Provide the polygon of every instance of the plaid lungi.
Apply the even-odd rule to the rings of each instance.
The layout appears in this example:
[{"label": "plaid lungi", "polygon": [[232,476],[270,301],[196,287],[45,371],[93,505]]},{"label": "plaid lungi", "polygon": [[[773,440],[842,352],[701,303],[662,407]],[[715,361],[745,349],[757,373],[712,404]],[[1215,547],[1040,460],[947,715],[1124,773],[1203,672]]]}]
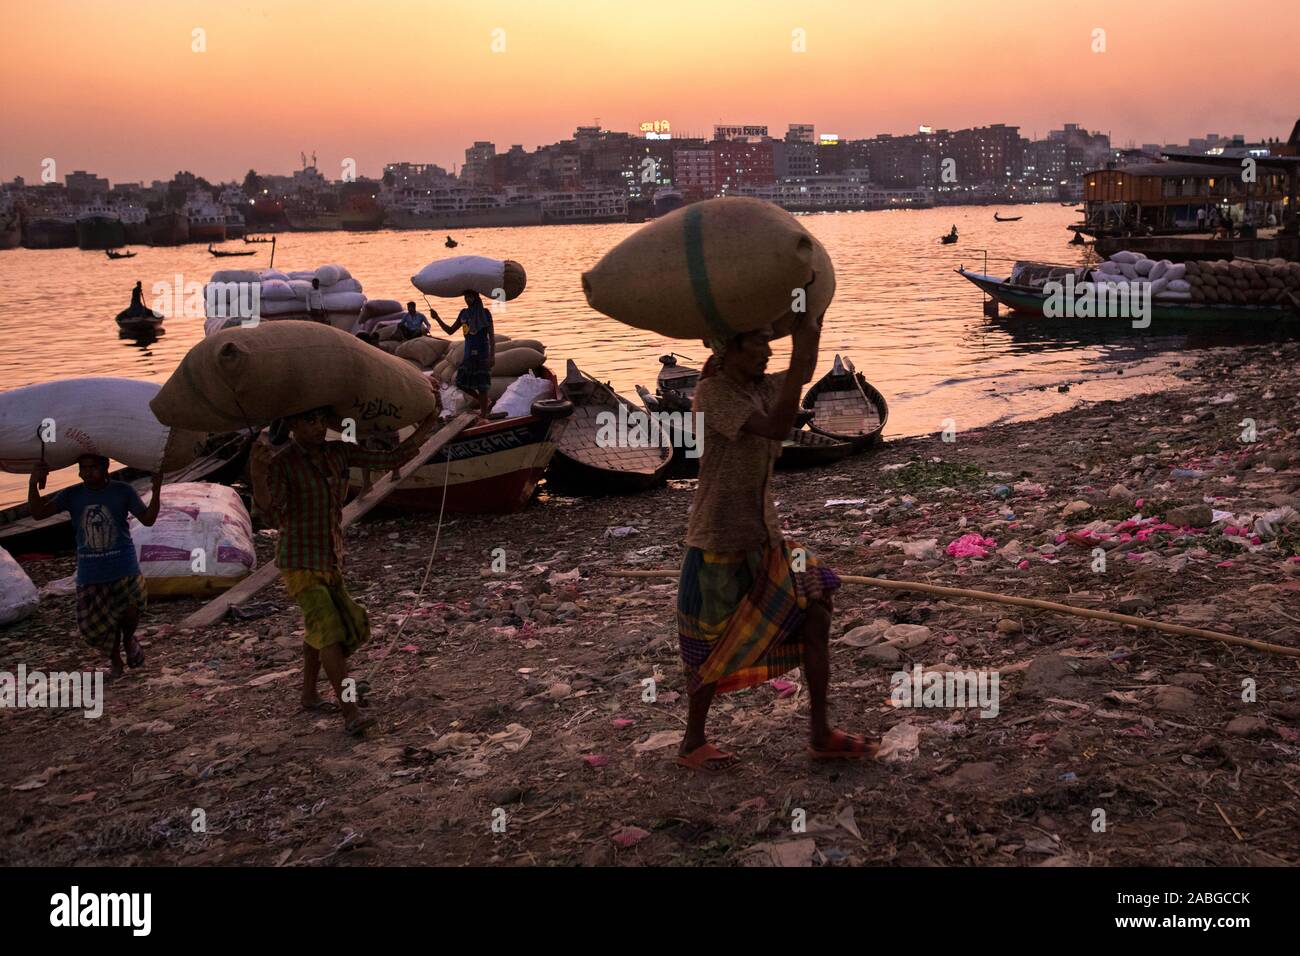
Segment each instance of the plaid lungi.
[{"label": "plaid lungi", "polygon": [[465,392],[478,393],[485,393],[490,391],[492,385],[490,368],[486,366],[462,364],[457,371],[454,383],[457,388]]},{"label": "plaid lungi", "polygon": [[804,649],[800,634],[809,600],[827,600],[840,583],[839,576],[804,551],[802,570],[793,571],[790,541],[764,550],[723,552],[689,548],[683,562],[678,591],[679,644],[690,693],[711,682],[720,694],[774,679],[802,664]]},{"label": "plaid lungi", "polygon": [[102,650],[110,650],[119,637],[121,619],[132,608],[142,612],[147,604],[146,582],[142,574],[138,574],[107,582],[76,586],[76,619],[80,635],[89,646]]},{"label": "plaid lungi", "polygon": [[303,569],[281,569],[281,576],[290,596],[296,599],[303,613],[305,627],[304,642],[317,650],[336,644],[342,644],[344,656],[348,656],[370,638],[368,613],[347,594],[340,572]]}]

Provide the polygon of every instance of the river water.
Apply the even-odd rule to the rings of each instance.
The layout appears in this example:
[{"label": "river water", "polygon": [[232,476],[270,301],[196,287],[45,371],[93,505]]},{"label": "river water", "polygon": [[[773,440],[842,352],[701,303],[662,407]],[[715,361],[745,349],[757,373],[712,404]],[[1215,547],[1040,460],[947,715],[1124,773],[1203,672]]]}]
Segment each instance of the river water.
[{"label": "river water", "polygon": [[[1046,415],[1082,399],[1116,398],[1169,384],[1171,366],[1183,349],[1219,340],[1197,341],[1156,327],[1134,332],[1125,323],[1102,330],[983,317],[980,291],[952,271],[961,264],[981,271],[987,250],[990,272],[1006,276],[1015,257],[1082,265],[1087,247],[1069,246],[1066,225],[1078,219],[1074,210],[1055,203],[998,208],[999,214],[1023,216],[1018,223],[995,223],[993,206],[814,215],[802,220],[824,244],[836,265],[838,290],[822,335],[821,375],[837,352],[849,357],[891,404],[886,437],[938,432],[949,418],[959,430]],[[504,310],[493,306],[498,330],[514,337],[540,338],[548,347],[548,364],[561,375],[566,357],[635,400],[635,384],[653,389],[660,355],[671,350],[699,363],[707,356],[701,343],[673,341],[608,320],[585,305],[579,275],[637,225],[611,224],[479,229],[458,233],[455,253],[443,247],[443,234],[410,231],[286,233],[276,243],[275,266],[289,271],[335,261],[346,266],[370,297],[423,301],[408,279],[427,262],[456,253],[518,259],[528,271],[527,291]],[[0,252],[0,286],[8,294],[0,318],[0,389],[65,377],[108,375],[163,381],[203,333],[199,318],[169,318],[164,335],[145,347],[119,337],[113,317],[128,304],[133,282],[143,281],[147,299],[154,282],[205,282],[216,268],[266,267],[271,246],[231,243],[225,248],[258,251],[253,257],[216,260],[200,244],[166,248],[136,247],[136,258],[111,262],[101,251],[15,249]],[[23,497],[25,477],[0,474],[0,504]],[[937,241],[955,223],[962,238],[953,246]],[[448,320],[459,306],[452,300],[434,300]],[[785,355],[779,343],[773,370]]]}]

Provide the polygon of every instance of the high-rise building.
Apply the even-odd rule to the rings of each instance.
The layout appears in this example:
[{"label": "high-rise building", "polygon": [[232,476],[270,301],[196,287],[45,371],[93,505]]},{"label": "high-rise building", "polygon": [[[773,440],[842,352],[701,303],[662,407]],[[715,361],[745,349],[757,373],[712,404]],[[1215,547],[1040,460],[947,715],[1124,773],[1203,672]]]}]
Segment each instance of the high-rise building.
[{"label": "high-rise building", "polygon": [[768,136],[768,125],[714,125],[714,141],[760,142]]},{"label": "high-rise building", "polygon": [[492,185],[491,178],[493,169],[492,162],[495,152],[495,146],[492,142],[484,141],[476,141],[473,145],[465,150],[465,162],[462,172],[462,177],[470,184],[488,186]]},{"label": "high-rise building", "polygon": [[784,142],[789,143],[805,143],[812,144],[816,142],[814,124],[789,124],[788,130],[784,138]]}]

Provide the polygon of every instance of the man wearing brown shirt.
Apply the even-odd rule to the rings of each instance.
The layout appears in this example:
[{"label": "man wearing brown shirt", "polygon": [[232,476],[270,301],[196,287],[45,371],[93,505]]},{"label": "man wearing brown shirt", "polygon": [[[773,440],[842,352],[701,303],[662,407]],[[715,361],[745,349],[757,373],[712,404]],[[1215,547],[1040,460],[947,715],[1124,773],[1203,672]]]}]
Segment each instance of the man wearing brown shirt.
[{"label": "man wearing brown shirt", "polygon": [[827,711],[831,593],[840,583],[835,573],[782,536],[770,491],[772,467],[794,425],[802,386],[811,379],[817,361],[821,316],[803,318],[794,329],[792,362],[786,374],[765,375],[771,352],[769,331],[750,332],[712,346],[715,352],[695,392],[695,410],[703,415],[704,431],[699,483],[690,513],[678,597],[678,630],[689,695],[688,723],[677,762],[694,770],[720,770],[735,759],[706,741],[705,724],[714,694],[763,683],[799,666],[806,672],[811,706],[810,752],[815,758],[872,756],[876,748],[861,738],[830,728]]}]

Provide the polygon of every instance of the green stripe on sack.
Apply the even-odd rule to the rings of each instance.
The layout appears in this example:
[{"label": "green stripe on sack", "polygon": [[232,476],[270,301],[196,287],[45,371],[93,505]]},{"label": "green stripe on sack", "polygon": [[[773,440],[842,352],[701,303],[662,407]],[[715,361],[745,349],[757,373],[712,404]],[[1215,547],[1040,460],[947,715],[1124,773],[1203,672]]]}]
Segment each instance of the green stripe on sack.
[{"label": "green stripe on sack", "polygon": [[736,334],[723,319],[712,296],[704,253],[703,218],[701,205],[687,207],[685,218],[685,233],[687,266],[696,303],[713,336],[724,341],[729,340]]}]

